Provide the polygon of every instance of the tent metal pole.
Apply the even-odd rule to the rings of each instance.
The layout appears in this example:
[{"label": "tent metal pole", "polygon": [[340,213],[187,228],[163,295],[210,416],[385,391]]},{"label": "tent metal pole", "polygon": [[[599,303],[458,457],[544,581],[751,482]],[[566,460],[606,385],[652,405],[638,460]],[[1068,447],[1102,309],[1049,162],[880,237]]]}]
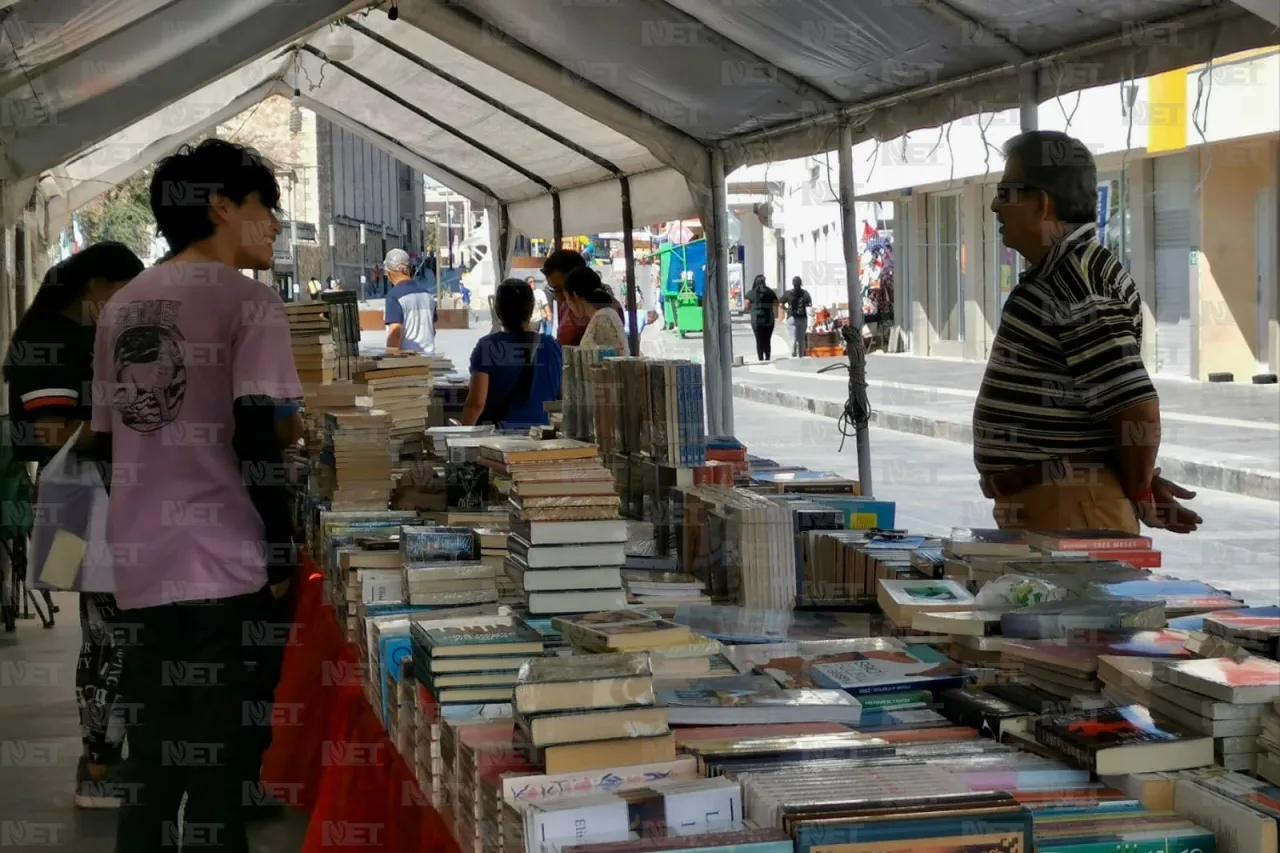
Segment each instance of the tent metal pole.
[{"label": "tent metal pole", "polygon": [[508,255],[510,239],[510,229],[511,225],[508,206],[504,204],[500,205],[499,245],[496,249],[497,253],[494,257],[495,285],[501,283],[507,277]]},{"label": "tent metal pole", "polygon": [[1039,88],[1040,74],[1039,70],[1033,67],[1024,67],[1019,73],[1020,95],[1020,131],[1027,132],[1038,130]]},{"label": "tent metal pole", "polygon": [[626,300],[626,310],[629,322],[629,348],[631,357],[638,357],[640,349],[639,327],[637,321],[637,300],[635,266],[635,255],[632,234],[634,228],[630,186],[628,177],[624,175],[619,178],[622,210],[622,225],[624,244]]},{"label": "tent metal pole", "polygon": [[551,193],[553,228],[553,245],[552,252],[562,248],[564,239],[562,211],[560,194],[556,192]]},{"label": "tent metal pole", "polygon": [[707,269],[704,310],[704,350],[707,362],[707,413],[718,413],[718,424],[708,423],[708,430],[714,436],[732,436],[734,432],[734,419],[731,369],[733,356],[731,323],[728,311],[729,293],[727,254],[728,211],[724,151],[716,145],[710,153],[712,225],[707,242]]},{"label": "tent metal pole", "polygon": [[[842,217],[842,239],[846,278],[850,333],[844,336],[849,356],[850,390],[859,389],[861,398],[865,399],[866,377],[866,354],[863,336],[862,292],[858,246],[858,224],[855,205],[856,195],[853,160],[853,126],[846,121],[840,126],[838,158],[839,170],[839,192]],[[870,451],[868,413],[863,411],[854,423],[860,493],[866,496],[874,496]]]}]

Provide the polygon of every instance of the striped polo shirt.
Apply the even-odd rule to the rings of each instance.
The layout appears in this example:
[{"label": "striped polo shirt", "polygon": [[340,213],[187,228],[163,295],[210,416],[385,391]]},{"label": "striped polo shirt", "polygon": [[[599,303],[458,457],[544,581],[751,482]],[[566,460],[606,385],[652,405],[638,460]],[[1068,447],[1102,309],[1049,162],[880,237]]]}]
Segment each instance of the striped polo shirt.
[{"label": "striped polo shirt", "polygon": [[1097,243],[1094,224],[1080,227],[1056,244],[1038,265],[1024,273],[1008,296],[975,405],[973,420],[975,465],[984,474],[1078,454],[1108,452],[1116,447],[1109,419],[1125,408],[1158,398],[1141,356],[1142,320],[1140,299],[1134,281],[1112,252]]}]

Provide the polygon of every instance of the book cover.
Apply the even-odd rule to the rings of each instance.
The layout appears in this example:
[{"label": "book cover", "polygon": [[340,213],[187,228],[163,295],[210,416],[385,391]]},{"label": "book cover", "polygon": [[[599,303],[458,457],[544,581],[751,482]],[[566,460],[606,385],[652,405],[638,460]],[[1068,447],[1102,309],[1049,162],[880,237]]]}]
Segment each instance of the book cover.
[{"label": "book cover", "polygon": [[853,694],[891,692],[922,689],[941,690],[962,686],[964,678],[964,668],[930,647],[919,646],[907,649],[854,652],[816,657],[809,662],[809,669],[815,681],[823,687],[847,690]]},{"label": "book cover", "polygon": [[951,580],[927,580],[905,579],[900,580],[880,579],[880,586],[896,604],[910,606],[959,605],[971,605],[975,597],[959,584]]},{"label": "book cover", "polygon": [[1042,550],[1075,551],[1116,550],[1126,549],[1147,550],[1152,548],[1151,537],[1114,530],[1035,530],[1026,532],[1026,540],[1032,547]]},{"label": "book cover", "polygon": [[[1079,766],[1101,773],[1113,772],[1102,759],[1102,753],[1123,748],[1153,745],[1168,745],[1183,742],[1208,744],[1207,760],[1190,763],[1174,760],[1170,766],[1155,767],[1155,772],[1164,769],[1173,770],[1212,764],[1212,739],[1204,738],[1164,719],[1155,717],[1149,709],[1139,704],[1106,709],[1086,711],[1041,717],[1034,725],[1034,736],[1038,742],[1058,752]],[[1117,754],[1128,758],[1127,772],[1152,772],[1132,750]]]},{"label": "book cover", "polygon": [[652,671],[649,656],[644,653],[627,653],[623,654],[596,654],[534,659],[527,662],[520,670],[519,683],[524,684],[537,684],[645,677],[651,677]]},{"label": "book cover", "polygon": [[490,656],[503,654],[505,647],[535,645],[539,648],[535,653],[540,653],[543,637],[516,621],[502,624],[431,627],[424,628],[424,639],[431,649],[433,655],[438,655],[447,650],[473,646],[476,654]]},{"label": "book cover", "polygon": [[1225,637],[1242,637],[1255,640],[1265,641],[1280,636],[1280,606],[1270,606],[1233,609],[1210,612],[1204,615],[1203,630],[1209,633]]},{"label": "book cover", "polygon": [[1150,602],[1163,601],[1167,612],[1196,612],[1220,610],[1243,606],[1243,602],[1233,598],[1227,593],[1201,581],[1150,578],[1145,580],[1095,584],[1087,590],[1088,596],[1106,599],[1123,599]]},{"label": "book cover", "polygon": [[1261,703],[1280,698],[1280,662],[1253,656],[1240,661],[1223,658],[1214,658],[1173,662],[1156,673],[1158,677],[1174,685],[1224,702]]},{"label": "book cover", "polygon": [[1118,599],[1103,601],[1090,601],[1074,600],[1043,602],[1003,614],[1001,620],[1002,634],[1007,637],[1021,639],[1044,639],[1065,636],[1076,630],[1113,630],[1127,628],[1163,628],[1165,623],[1163,603]]}]

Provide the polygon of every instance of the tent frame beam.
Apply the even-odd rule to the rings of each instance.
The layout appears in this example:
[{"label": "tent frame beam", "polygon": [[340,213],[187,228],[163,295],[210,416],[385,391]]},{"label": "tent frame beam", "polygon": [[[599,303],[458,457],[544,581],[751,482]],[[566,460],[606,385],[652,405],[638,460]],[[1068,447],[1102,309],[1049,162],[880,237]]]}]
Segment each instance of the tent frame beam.
[{"label": "tent frame beam", "polygon": [[344,63],[330,60],[324,52],[309,45],[302,45],[298,49],[314,56],[427,122],[438,127],[445,132],[510,169],[549,192],[555,189],[550,182],[475,138],[453,127],[446,122],[414,105],[405,99],[363,74],[351,68]]},{"label": "tent frame beam", "polygon": [[480,101],[601,167],[617,178],[623,172],[616,164],[580,145],[534,119],[507,105],[468,83],[414,54],[380,34],[366,27],[353,18],[347,18],[345,24],[351,29]]},{"label": "tent frame beam", "polygon": [[[955,78],[845,106],[834,112],[781,123],[772,127],[740,134],[720,141],[719,145],[724,148],[762,143],[803,130],[822,127],[848,120],[856,125],[876,111],[937,95],[953,94],[966,87],[1004,77],[1034,68],[1040,69],[1121,45],[1133,36],[1127,31],[1121,31],[1097,39],[1027,58],[1021,65],[1009,64],[960,76]],[[1183,29],[1218,24],[1248,14],[1238,7],[1214,7],[1151,22],[1152,27],[1179,25]]]},{"label": "tent frame beam", "polygon": [[[849,323],[852,334],[845,336],[846,348],[854,348],[849,354],[850,386],[865,390],[867,361],[863,335],[864,323],[859,251],[857,245],[856,192],[853,158],[853,126],[847,122],[840,125],[838,156],[839,182],[839,200],[841,211],[842,246],[844,259],[848,305]],[[860,495],[874,496],[868,421],[867,412],[860,412],[854,424]]]},{"label": "tent frame beam", "polygon": [[626,290],[626,310],[629,322],[628,343],[631,357],[638,357],[640,350],[640,339],[636,313],[637,305],[634,246],[632,236],[634,228],[630,182],[628,177],[624,175],[619,178],[625,267],[624,274]]}]

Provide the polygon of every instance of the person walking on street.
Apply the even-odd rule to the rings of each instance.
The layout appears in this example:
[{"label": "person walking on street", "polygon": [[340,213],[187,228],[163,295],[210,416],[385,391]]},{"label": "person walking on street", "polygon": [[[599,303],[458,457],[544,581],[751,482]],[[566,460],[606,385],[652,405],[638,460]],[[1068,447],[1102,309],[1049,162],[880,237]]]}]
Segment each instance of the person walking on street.
[{"label": "person walking on street", "polygon": [[805,357],[807,353],[807,336],[808,310],[812,305],[811,295],[803,288],[801,278],[797,276],[792,278],[792,289],[782,297],[781,303],[785,308],[794,333],[793,357]]},{"label": "person walking on street", "polygon": [[750,313],[752,327],[756,342],[757,356],[760,361],[771,361],[771,345],[777,315],[779,311],[779,300],[777,294],[767,284],[767,280],[762,273],[755,277],[752,288],[746,295],[746,307]]},{"label": "person walking on street", "polygon": [[410,257],[405,250],[397,248],[389,250],[382,263],[391,286],[387,292],[384,305],[384,320],[387,332],[386,349],[397,349],[407,352],[433,354],[435,350],[435,324],[438,318],[437,305],[430,286],[424,281],[412,278]]},{"label": "person walking on street", "polygon": [[[49,269],[16,330],[5,359],[3,373],[8,386],[11,436],[16,460],[37,463],[42,469],[79,429],[75,451],[91,451],[94,443],[88,424],[92,416],[92,382],[95,326],[102,307],[113,294],[145,269],[142,261],[122,243],[104,242],[89,247]],[[83,751],[78,765],[74,803],[79,808],[119,808],[122,798],[119,775],[124,736],[119,703],[127,630],[123,630],[110,579],[81,577],[78,582],[82,642],[76,669],[76,695],[79,707]]]},{"label": "person walking on street", "polygon": [[992,203],[1004,244],[1024,257],[1029,267],[1009,293],[973,411],[974,459],[984,495],[995,501],[994,519],[1001,528],[1044,529],[1111,529],[1137,534],[1141,524],[1178,533],[1193,532],[1203,519],[1179,503],[1195,494],[1163,478],[1155,464],[1160,443],[1161,420],[1158,395],[1141,357],[1142,309],[1135,282],[1111,251],[1098,243],[1096,231],[1097,169],[1085,144],[1059,131],[1032,131],[1015,137],[1005,144],[1006,166]]}]

